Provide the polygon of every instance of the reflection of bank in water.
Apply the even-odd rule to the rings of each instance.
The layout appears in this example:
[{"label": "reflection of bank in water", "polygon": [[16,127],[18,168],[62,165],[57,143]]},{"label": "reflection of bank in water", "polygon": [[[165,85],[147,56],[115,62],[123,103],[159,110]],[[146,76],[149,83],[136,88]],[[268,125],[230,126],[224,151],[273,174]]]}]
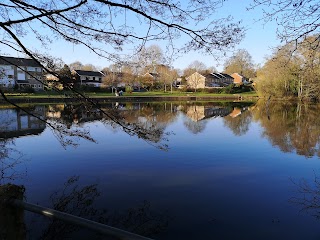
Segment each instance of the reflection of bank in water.
[{"label": "reflection of bank in water", "polygon": [[44,130],[46,126],[45,122],[41,121],[37,117],[44,119],[45,113],[45,106],[37,106],[29,109],[25,108],[30,112],[36,116],[29,115],[23,111],[18,109],[0,109],[0,138],[12,138],[29,135],[36,135],[40,134]]}]

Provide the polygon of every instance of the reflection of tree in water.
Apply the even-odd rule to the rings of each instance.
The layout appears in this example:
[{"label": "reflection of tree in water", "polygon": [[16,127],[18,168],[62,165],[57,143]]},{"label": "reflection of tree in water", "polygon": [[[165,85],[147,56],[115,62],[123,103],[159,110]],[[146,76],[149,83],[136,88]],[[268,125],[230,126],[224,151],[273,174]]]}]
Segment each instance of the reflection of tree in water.
[{"label": "reflection of tree in water", "polygon": [[169,223],[169,217],[167,213],[163,214],[156,213],[152,211],[150,202],[144,200],[139,206],[127,209],[126,211],[113,213],[109,218],[106,223],[119,228],[144,236],[151,237],[157,234],[162,233],[166,231]]},{"label": "reflection of tree in water", "polygon": [[[80,143],[78,143],[80,139],[84,139],[92,142],[96,141],[91,137],[89,129],[86,128],[80,125],[77,120],[80,114],[82,114],[82,108],[86,109],[89,105],[80,104],[78,105],[66,104],[64,105],[50,105],[46,114],[46,121],[51,129],[53,134],[63,147],[72,146],[76,147]],[[84,111],[89,113],[90,109]]]},{"label": "reflection of tree in water", "polygon": [[309,181],[305,179],[304,178],[299,181],[298,182],[294,181],[293,182],[297,188],[297,196],[293,197],[289,200],[291,203],[299,205],[301,207],[301,211],[305,211],[318,219],[320,219],[320,180],[319,178],[315,173],[313,181]]},{"label": "reflection of tree in water", "polygon": [[[176,117],[176,112],[174,107],[170,107],[166,108],[166,105],[162,104],[139,103],[137,104],[127,104],[123,106],[122,110],[114,109],[115,113],[120,117],[118,117],[130,130],[129,132],[127,128],[123,128],[122,125],[115,124],[108,119],[102,120],[107,124],[113,126],[114,129],[119,129],[126,132],[131,136],[135,135],[151,144],[157,143],[157,147],[164,150],[168,149],[168,145],[165,143],[168,141],[168,137],[171,133],[164,131],[169,123],[173,122]],[[136,134],[131,134],[134,132]]]},{"label": "reflection of tree in water", "polygon": [[125,132],[131,136],[137,136],[152,144],[157,142],[157,147],[163,149],[167,149],[167,145],[163,142],[167,140],[165,136],[167,135],[164,131],[166,126],[166,122],[170,120],[173,116],[171,114],[167,114],[167,118],[160,118],[163,116],[162,111],[156,111],[145,104],[139,104],[139,108],[136,107],[129,104],[118,104],[111,103],[109,104],[105,104],[98,108],[91,105],[82,104],[74,105],[70,104],[64,106],[64,108],[59,110],[59,117],[55,118],[51,118],[56,124],[59,123],[63,125],[67,128],[77,132],[77,136],[80,136],[82,129],[82,133],[81,137],[89,140],[94,141],[89,135],[89,131],[84,128],[84,123],[97,120],[101,120],[106,126],[110,127],[114,130],[118,129]]},{"label": "reflection of tree in water", "polygon": [[319,142],[320,138],[320,124],[319,117],[320,105],[310,104],[306,104],[301,102],[297,103],[279,102],[267,104],[262,101],[258,103],[253,111],[254,119],[260,122],[262,127],[264,128],[263,136],[269,139],[273,146],[278,146],[283,152],[291,152],[295,150],[297,154],[309,157],[316,155],[320,156]]},{"label": "reflection of tree in water", "polygon": [[0,138],[0,184],[6,184],[7,182],[11,182],[17,179],[24,177],[26,174],[26,170],[22,171],[22,170],[19,171],[16,169],[18,164],[19,166],[23,161],[22,156],[23,158],[23,154],[21,152],[14,148],[14,144],[13,140],[5,139],[7,140],[3,139]]},{"label": "reflection of tree in water", "polygon": [[252,116],[251,112],[246,110],[247,109],[234,108],[231,114],[223,118],[224,124],[226,127],[230,128],[235,135],[238,136],[244,135],[249,129],[250,124],[252,120]]},{"label": "reflection of tree in water", "polygon": [[74,136],[89,140],[94,141],[90,136],[89,130],[85,128],[85,123],[100,120],[105,123],[106,126],[123,131],[132,136],[136,136],[152,143],[159,143],[159,148],[166,149],[167,145],[158,142],[165,139],[161,137],[164,135],[164,128],[158,128],[160,122],[140,121],[141,120],[138,115],[140,111],[126,111],[124,105],[120,108],[112,103],[108,104],[105,104],[98,108],[91,105],[83,104],[74,105],[74,104],[65,105],[60,111],[59,117],[50,119],[57,125],[60,122],[62,130],[62,134],[58,135],[58,138],[61,139],[63,135],[63,126],[70,131],[77,133],[73,136],[69,134],[64,136],[64,141],[70,145],[74,143],[68,136],[74,137]]},{"label": "reflection of tree in water", "polygon": [[[96,216],[104,214],[100,213],[92,207],[93,202],[99,195],[96,185],[90,185],[80,188],[77,184],[79,177],[72,177],[64,184],[64,188],[60,191],[54,192],[50,197],[52,201],[53,209],[63,212],[65,212],[73,215],[90,219],[94,218]],[[77,226],[65,223],[59,220],[52,220],[44,231],[40,239],[62,239],[64,238],[73,232],[74,232],[80,229]]]},{"label": "reflection of tree in water", "polygon": [[[108,125],[114,128],[120,129],[131,136],[136,136],[152,144],[157,143],[157,147],[165,150],[168,148],[167,144],[162,144],[162,140],[167,141],[166,134],[164,133],[165,121],[172,121],[172,114],[167,114],[164,116],[160,114],[154,114],[151,119],[149,118],[143,121],[128,121],[127,119],[129,115],[124,113],[126,112],[121,109],[115,107],[113,103],[102,105],[97,103],[93,104],[92,101],[87,102],[83,102],[80,104],[66,104],[54,106],[49,106],[46,113],[38,113],[29,108],[23,108],[17,105],[15,105],[21,112],[39,121],[44,125],[43,130],[46,126],[50,128],[53,134],[61,144],[63,147],[72,146],[77,146],[80,139],[84,139],[89,141],[96,142],[90,135],[90,131],[84,125],[84,123],[99,120],[103,120]],[[141,120],[138,116],[136,119]]]},{"label": "reflection of tree in water", "polygon": [[[168,223],[168,216],[164,214],[153,213],[150,203],[146,201],[139,206],[121,212],[102,210],[96,209],[94,205],[95,201],[100,195],[97,184],[88,185],[83,187],[79,187],[79,177],[73,176],[65,183],[63,189],[52,194],[50,198],[52,202],[53,209],[88,219],[115,227],[141,235],[150,237],[166,230]],[[84,229],[73,225],[64,223],[63,221],[57,220],[48,220],[49,222],[46,226],[39,239],[61,239],[72,238],[72,235]],[[83,233],[90,235],[90,239],[100,239],[101,236],[92,232],[88,233]],[[33,238],[36,236],[31,236],[29,237]],[[33,223],[31,227],[35,225]]]},{"label": "reflection of tree in water", "polygon": [[189,106],[185,107],[185,112],[188,117],[195,122],[201,121],[202,120],[206,118],[205,111],[205,106],[201,106],[193,105],[194,106]]},{"label": "reflection of tree in water", "polygon": [[187,129],[194,134],[196,134],[200,133],[204,131],[206,127],[206,123],[205,119],[204,121],[196,121],[196,122],[191,119],[186,117],[183,122]]}]

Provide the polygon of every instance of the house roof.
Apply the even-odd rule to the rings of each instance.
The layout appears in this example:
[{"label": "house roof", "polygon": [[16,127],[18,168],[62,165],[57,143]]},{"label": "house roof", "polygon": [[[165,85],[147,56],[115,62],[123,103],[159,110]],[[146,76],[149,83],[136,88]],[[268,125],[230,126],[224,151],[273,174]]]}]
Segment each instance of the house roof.
[{"label": "house roof", "polygon": [[4,56],[0,56],[0,64],[3,65],[11,65],[20,66],[37,67],[42,67],[41,65],[37,63],[34,59],[20,58],[10,57]]},{"label": "house roof", "polygon": [[243,75],[236,72],[232,74],[230,74],[232,75],[230,76],[237,75],[241,77],[245,77]]},{"label": "house roof", "polygon": [[151,75],[154,77],[156,77],[160,75],[157,73],[148,73]]},{"label": "house roof", "polygon": [[222,75],[227,78],[234,78],[228,74],[224,73],[219,73]]},{"label": "house roof", "polygon": [[160,77],[159,76],[159,74],[158,73],[148,72],[143,75],[144,76],[149,75],[154,78]]},{"label": "house roof", "polygon": [[209,73],[211,74],[207,74],[206,77],[213,77],[219,79],[233,78],[233,77],[227,74],[223,73]]},{"label": "house roof", "polygon": [[212,77],[218,79],[220,79],[225,78],[223,76],[218,73],[209,73],[211,74],[207,74],[205,77],[207,78],[208,76],[209,78]]},{"label": "house roof", "polygon": [[234,73],[230,75],[234,77],[234,78],[238,76],[239,77],[243,79],[244,80],[248,80],[248,78],[241,74],[237,73]]},{"label": "house roof", "polygon": [[212,73],[209,75],[211,75],[216,78],[220,79],[224,78],[224,76],[218,73]]},{"label": "house roof", "polygon": [[76,70],[75,69],[76,74],[78,74],[80,76],[91,76],[102,77],[103,75],[103,73],[102,72],[94,71],[77,70]]}]

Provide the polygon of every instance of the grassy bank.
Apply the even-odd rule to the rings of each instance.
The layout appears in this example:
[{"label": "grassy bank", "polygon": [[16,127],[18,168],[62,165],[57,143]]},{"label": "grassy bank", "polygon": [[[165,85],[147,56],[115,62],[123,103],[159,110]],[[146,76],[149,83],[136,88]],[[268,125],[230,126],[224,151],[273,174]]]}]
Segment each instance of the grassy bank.
[{"label": "grassy bank", "polygon": [[[225,97],[235,98],[241,96],[244,98],[249,97],[251,98],[259,96],[254,92],[247,92],[239,94],[219,94],[215,93],[195,92],[185,92],[175,91],[171,92],[155,91],[148,92],[141,92],[123,93],[123,97],[166,97],[176,97],[187,96],[202,97],[227,98]],[[67,92],[62,94],[54,92],[40,92],[38,93],[8,93],[5,95],[9,98],[65,98],[74,95],[73,91],[69,93]],[[85,96],[93,98],[114,97],[116,96],[112,93],[107,93],[97,92],[99,93],[91,92],[82,92]]]}]

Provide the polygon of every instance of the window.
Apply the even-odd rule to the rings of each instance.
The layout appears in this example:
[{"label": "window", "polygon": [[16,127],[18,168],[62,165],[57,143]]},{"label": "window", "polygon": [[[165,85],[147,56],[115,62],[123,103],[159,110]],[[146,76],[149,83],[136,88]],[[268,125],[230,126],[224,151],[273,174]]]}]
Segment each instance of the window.
[{"label": "window", "polygon": [[7,75],[9,79],[12,79],[13,77],[13,75]]},{"label": "window", "polygon": [[95,81],[95,77],[93,77],[94,82]]},{"label": "window", "polygon": [[41,83],[40,85],[39,83],[38,88],[42,88]]}]

